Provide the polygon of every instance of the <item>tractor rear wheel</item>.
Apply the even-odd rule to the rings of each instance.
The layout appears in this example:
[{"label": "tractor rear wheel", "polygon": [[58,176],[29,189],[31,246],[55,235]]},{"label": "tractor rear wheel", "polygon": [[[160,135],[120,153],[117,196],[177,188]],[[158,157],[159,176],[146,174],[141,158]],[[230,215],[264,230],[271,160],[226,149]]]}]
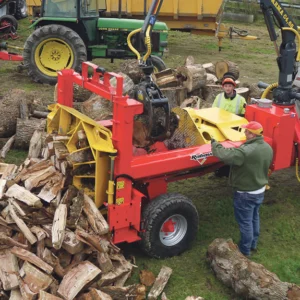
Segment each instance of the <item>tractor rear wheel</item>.
[{"label": "tractor rear wheel", "polygon": [[30,36],[25,43],[23,55],[24,59],[24,64],[28,69],[28,75],[36,82],[54,85],[57,81],[57,72],[63,69],[69,69],[71,68],[80,73],[82,64],[87,58],[87,52],[85,44],[78,34],[68,27],[60,25],[48,25],[37,29]]},{"label": "tractor rear wheel", "polygon": [[190,199],[180,194],[172,193],[167,194],[161,195],[151,201],[144,209],[142,216],[144,223],[144,227],[141,234],[142,239],[140,243],[142,250],[152,257],[161,258],[171,257],[177,255],[187,250],[197,233],[199,220],[198,213],[196,208]]},{"label": "tractor rear wheel", "polygon": [[154,69],[154,73],[157,73],[166,69],[167,68],[164,62],[160,57],[153,55],[151,55],[152,65],[153,63]]},{"label": "tractor rear wheel", "polygon": [[27,5],[26,0],[17,0],[16,5],[16,10],[15,17],[18,19],[22,19],[27,17]]}]

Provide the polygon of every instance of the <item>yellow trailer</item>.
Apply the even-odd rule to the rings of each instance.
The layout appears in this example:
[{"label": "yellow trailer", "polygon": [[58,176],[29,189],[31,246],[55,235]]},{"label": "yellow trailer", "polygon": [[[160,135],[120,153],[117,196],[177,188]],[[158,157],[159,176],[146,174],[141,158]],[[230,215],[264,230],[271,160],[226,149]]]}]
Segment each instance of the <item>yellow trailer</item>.
[{"label": "yellow trailer", "polygon": [[[190,32],[194,34],[208,35],[217,36],[220,42],[223,37],[250,39],[256,39],[256,37],[247,35],[247,32],[241,32],[237,33],[230,28],[226,28],[225,24],[221,24],[221,20],[226,0],[164,0],[160,12],[158,19],[161,21],[165,22],[170,30],[177,30]],[[152,0],[98,0],[98,6],[101,10],[104,17],[123,17],[137,19],[144,19],[150,7]],[[28,11],[29,15],[35,16],[41,5],[41,0],[27,0]]]}]

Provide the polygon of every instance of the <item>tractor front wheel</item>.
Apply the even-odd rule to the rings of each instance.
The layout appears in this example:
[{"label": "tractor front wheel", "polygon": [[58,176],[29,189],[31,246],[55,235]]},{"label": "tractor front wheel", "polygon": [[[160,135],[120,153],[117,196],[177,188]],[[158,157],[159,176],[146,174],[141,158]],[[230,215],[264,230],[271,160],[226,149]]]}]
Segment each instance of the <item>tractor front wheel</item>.
[{"label": "tractor front wheel", "polygon": [[4,27],[10,25],[10,27],[8,27],[5,29],[3,29],[1,33],[15,33],[17,31],[18,27],[18,23],[16,19],[16,18],[11,15],[4,15],[0,17],[0,27]]},{"label": "tractor front wheel", "polygon": [[153,63],[154,69],[154,73],[157,73],[166,69],[167,68],[164,62],[160,57],[153,55],[151,55],[152,65]]},{"label": "tractor front wheel", "polygon": [[180,194],[171,193],[159,196],[150,202],[145,208],[142,215],[144,226],[141,235],[142,239],[140,243],[142,250],[152,257],[161,258],[171,257],[177,255],[187,250],[197,233],[199,220],[198,213],[196,208],[190,199]]},{"label": "tractor front wheel", "polygon": [[57,81],[57,72],[63,69],[73,69],[78,72],[80,72],[82,63],[87,60],[87,52],[85,44],[78,34],[68,27],[61,25],[49,25],[36,29],[25,42],[23,57],[24,57],[24,64],[28,70],[28,75],[36,82],[54,85]]}]

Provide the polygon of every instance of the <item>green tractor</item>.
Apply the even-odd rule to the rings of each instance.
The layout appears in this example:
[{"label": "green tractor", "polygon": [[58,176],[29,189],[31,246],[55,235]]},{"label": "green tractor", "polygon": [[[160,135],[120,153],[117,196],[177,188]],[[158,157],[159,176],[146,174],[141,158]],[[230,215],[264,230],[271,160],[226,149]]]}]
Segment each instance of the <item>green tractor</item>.
[{"label": "green tractor", "polygon": [[[117,18],[105,18],[101,16],[106,9],[106,1],[100,0],[42,0],[41,17],[32,24],[34,31],[25,42],[23,55],[24,59],[24,66],[27,70],[30,77],[36,82],[51,84],[57,83],[57,71],[72,68],[80,73],[82,62],[99,58],[122,59],[135,58],[135,54],[130,50],[127,39],[129,33],[143,26],[144,21],[140,20]],[[167,41],[168,29],[166,24],[161,22],[156,22],[151,35],[151,60],[155,70],[160,71],[166,68],[165,64],[161,58],[167,45]],[[146,47],[141,36],[141,32],[137,32],[131,40],[132,46],[140,52],[145,51]]]}]

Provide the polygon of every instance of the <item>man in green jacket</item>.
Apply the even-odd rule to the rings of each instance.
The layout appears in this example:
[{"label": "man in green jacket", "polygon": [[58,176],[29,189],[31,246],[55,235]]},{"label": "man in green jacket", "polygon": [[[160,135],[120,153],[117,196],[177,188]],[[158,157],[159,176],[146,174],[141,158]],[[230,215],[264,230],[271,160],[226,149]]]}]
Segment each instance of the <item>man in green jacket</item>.
[{"label": "man in green jacket", "polygon": [[272,161],[273,155],[273,151],[269,144],[265,142],[262,135],[263,129],[261,124],[252,120],[247,124],[242,126],[245,130],[246,142],[237,148],[226,148],[212,138],[211,142],[213,155],[217,157],[226,164],[230,165],[229,182],[233,188],[234,192],[234,212],[236,220],[239,226],[241,236],[239,246],[240,251],[246,256],[250,256],[250,250],[255,251],[260,231],[259,209],[263,201],[264,197],[265,188],[268,182],[268,171]]}]

